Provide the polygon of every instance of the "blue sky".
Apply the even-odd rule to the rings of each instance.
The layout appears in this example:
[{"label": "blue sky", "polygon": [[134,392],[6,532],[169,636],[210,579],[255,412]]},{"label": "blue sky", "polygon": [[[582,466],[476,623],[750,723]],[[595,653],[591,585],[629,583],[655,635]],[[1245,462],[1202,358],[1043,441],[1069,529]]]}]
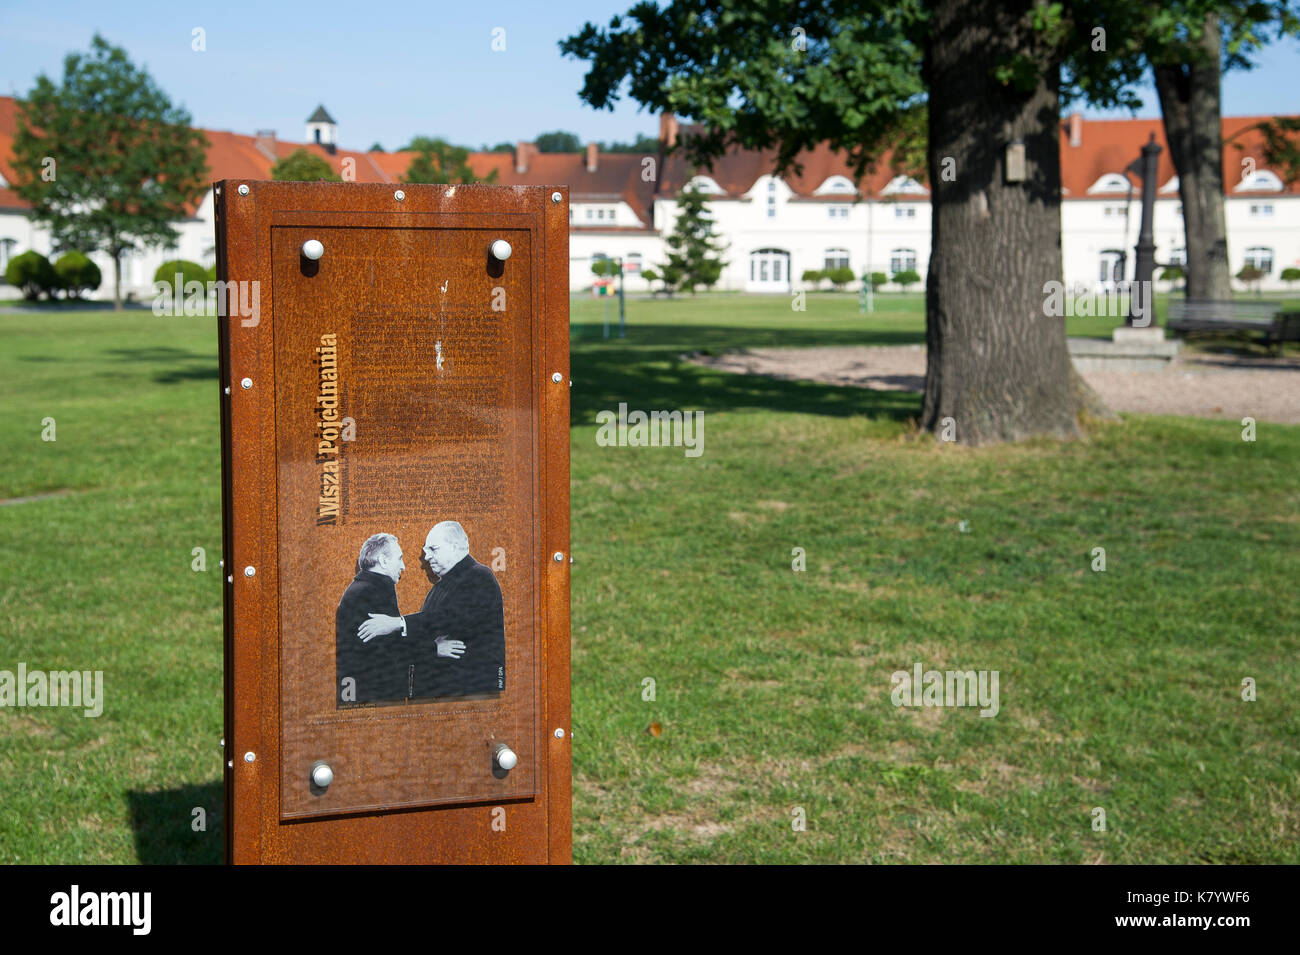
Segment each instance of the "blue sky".
[{"label": "blue sky", "polygon": [[[302,140],[306,116],[322,102],[337,120],[342,147],[364,149],[376,141],[393,150],[418,133],[439,136],[470,146],[532,138],[539,132],[565,128],[588,140],[629,140],[639,133],[657,135],[657,119],[625,99],[613,112],[592,110],[577,99],[586,65],[562,57],[556,43],[590,20],[602,24],[630,7],[634,0],[551,0],[437,3],[396,0],[370,6],[361,0],[344,3],[148,2],[109,3],[0,0],[0,94],[22,95],[41,71],[59,79],[66,52],[86,49],[95,30],[126,50],[134,63],[145,66],[168,94],[189,109],[197,126],[248,133],[267,127],[286,140]],[[1255,71],[1228,74],[1223,85],[1226,114],[1300,113],[1300,43],[1290,40],[1266,48]],[[492,52],[492,30],[505,28],[505,52]],[[205,30],[206,52],[192,51],[192,30]],[[1146,116],[1159,116],[1155,93],[1148,90]],[[1128,115],[1086,110],[1086,116]]]}]

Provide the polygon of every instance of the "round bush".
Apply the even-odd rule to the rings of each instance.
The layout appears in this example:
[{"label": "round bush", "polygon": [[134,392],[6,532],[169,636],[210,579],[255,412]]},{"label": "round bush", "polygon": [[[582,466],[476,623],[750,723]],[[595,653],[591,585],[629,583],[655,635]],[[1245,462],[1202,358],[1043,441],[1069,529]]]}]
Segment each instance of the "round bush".
[{"label": "round bush", "polygon": [[187,260],[171,260],[161,264],[155,272],[154,281],[174,285],[176,273],[181,273],[183,285],[193,281],[204,283],[205,287],[208,280],[208,271],[198,263]]},{"label": "round bush", "polygon": [[80,298],[83,294],[94,291],[100,287],[102,280],[101,270],[87,256],[77,251],[69,251],[61,256],[53,265],[60,287],[71,297]]},{"label": "round bush", "polygon": [[34,301],[43,294],[49,296],[60,287],[59,280],[54,268],[46,257],[32,250],[13,257],[8,264],[5,274],[5,280],[9,285],[19,288],[25,298]]},{"label": "round bush", "polygon": [[838,288],[848,284],[854,280],[855,276],[853,270],[847,267],[840,267],[829,270],[828,276],[833,285]]}]

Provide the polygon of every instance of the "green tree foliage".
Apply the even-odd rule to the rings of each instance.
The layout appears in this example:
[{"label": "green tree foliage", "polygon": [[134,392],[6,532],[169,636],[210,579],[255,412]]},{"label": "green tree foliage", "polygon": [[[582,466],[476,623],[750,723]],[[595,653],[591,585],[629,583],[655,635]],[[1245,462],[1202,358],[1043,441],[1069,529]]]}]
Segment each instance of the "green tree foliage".
[{"label": "green tree foliage", "polygon": [[853,281],[855,277],[852,268],[842,266],[825,271],[826,276],[837,290],[842,290],[844,286]]},{"label": "green tree foliage", "polygon": [[583,151],[583,146],[577,134],[565,131],[554,131],[540,134],[535,138],[535,145],[540,153],[570,153]]},{"label": "green tree foliage", "polygon": [[1182,267],[1174,265],[1164,268],[1161,272],[1158,280],[1170,283],[1172,284],[1185,278],[1185,273]]},{"label": "green tree foliage", "polygon": [[322,180],[338,182],[342,179],[322,157],[304,148],[298,148],[291,155],[274,164],[271,170],[272,179],[278,181],[296,181],[309,182]]},{"label": "green tree foliage", "polygon": [[[1258,130],[1264,138],[1261,157],[1257,160],[1257,165],[1270,167],[1277,171],[1285,183],[1290,184],[1300,178],[1300,117],[1289,117],[1283,116],[1269,119],[1245,128],[1235,135],[1232,140],[1249,130]],[[1245,158],[1245,149],[1242,144],[1233,142],[1234,148]]]},{"label": "green tree foliage", "polygon": [[53,291],[59,287],[58,277],[48,259],[43,255],[34,251],[28,251],[13,257],[9,262],[5,274],[6,283],[19,289],[25,298],[35,302],[42,295],[51,295]]},{"label": "green tree foliage", "polygon": [[1292,267],[1287,267],[1282,270],[1279,277],[1288,284],[1288,288],[1292,286],[1294,282],[1300,280],[1300,268]]},{"label": "green tree foliage", "polygon": [[725,249],[714,230],[715,226],[708,212],[705,194],[693,186],[680,191],[678,198],[678,213],[672,233],[665,240],[669,261],[661,266],[666,280],[671,276],[674,287],[686,289],[694,294],[697,287],[711,288],[718,281],[725,263],[717,255]]},{"label": "green tree foliage", "polygon": [[378,152],[382,153],[386,151],[382,145],[382,144],[377,141],[371,145],[369,152]]},{"label": "green tree foliage", "polygon": [[619,142],[601,143],[598,150],[603,153],[625,154],[638,153],[656,153],[659,146],[658,138],[639,133],[635,140],[627,143]]},{"label": "green tree foliage", "polygon": [[906,291],[907,287],[921,282],[921,276],[914,270],[908,269],[894,273],[893,278],[894,283],[898,284],[903,291]]},{"label": "green tree foliage", "polygon": [[598,258],[592,262],[591,270],[596,276],[601,277],[617,275],[619,270],[614,260],[609,258]]},{"label": "green tree foliage", "polygon": [[815,289],[821,281],[827,277],[826,270],[808,269],[801,274],[801,281],[812,285]]},{"label": "green tree foliage", "polygon": [[497,153],[513,153],[516,147],[514,143],[508,142],[502,142],[497,144],[489,149],[485,147],[482,151]]},{"label": "green tree foliage", "polygon": [[1242,283],[1248,285],[1255,284],[1256,291],[1259,292],[1259,283],[1268,273],[1252,265],[1248,264],[1243,266],[1235,276]]},{"label": "green tree foliage", "polygon": [[210,274],[201,264],[188,260],[177,260],[165,261],[156,269],[153,279],[155,283],[165,283],[169,285],[174,285],[177,274],[180,274],[182,286],[190,282],[206,283]]},{"label": "green tree foliage", "polygon": [[102,283],[102,275],[98,266],[82,253],[73,250],[65,253],[54,263],[53,267],[57,277],[59,286],[67,296],[78,300],[83,294],[97,290]]},{"label": "green tree foliage", "polygon": [[178,237],[171,223],[184,218],[206,188],[206,136],[191,127],[190,114],[173,104],[146,71],[135,68],[124,51],[95,34],[88,54],[72,53],[65,56],[62,83],[56,83],[42,73],[27,96],[19,101],[14,146],[14,167],[17,193],[32,204],[32,218],[50,228],[55,247],[107,253],[114,263],[114,303],[121,306],[120,260],[123,254],[143,246],[169,245]]},{"label": "green tree foliage", "polygon": [[877,271],[861,277],[864,283],[869,282],[873,290],[879,289],[889,281],[887,273]]},{"label": "green tree foliage", "polygon": [[491,183],[497,180],[497,170],[492,170],[486,178],[477,177],[468,163],[469,149],[453,145],[441,139],[421,136],[414,139],[403,150],[416,152],[402,181],[406,183],[436,183],[457,184],[483,182]]}]

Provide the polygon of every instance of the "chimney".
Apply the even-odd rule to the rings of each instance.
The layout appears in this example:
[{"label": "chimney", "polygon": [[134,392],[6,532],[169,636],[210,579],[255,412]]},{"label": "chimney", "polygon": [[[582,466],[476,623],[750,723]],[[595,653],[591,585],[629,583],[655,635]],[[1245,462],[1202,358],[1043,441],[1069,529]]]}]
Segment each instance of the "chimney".
[{"label": "chimney", "polygon": [[670,112],[663,112],[660,118],[660,133],[659,137],[661,145],[665,150],[670,149],[677,143],[679,124],[674,114]]},{"label": "chimney", "polygon": [[597,170],[598,154],[598,144],[594,142],[587,144],[586,151],[586,168],[589,173],[593,173]]},{"label": "chimney", "polygon": [[256,131],[255,142],[254,144],[260,153],[273,162],[278,161],[278,157],[276,153],[276,131],[264,129]]},{"label": "chimney", "polygon": [[1080,147],[1082,143],[1082,117],[1080,112],[1076,111],[1069,114],[1068,121],[1069,145],[1075,148]]},{"label": "chimney", "polygon": [[518,141],[515,153],[515,161],[516,173],[521,174],[526,173],[528,169],[531,156],[535,148],[533,144],[525,141]]}]

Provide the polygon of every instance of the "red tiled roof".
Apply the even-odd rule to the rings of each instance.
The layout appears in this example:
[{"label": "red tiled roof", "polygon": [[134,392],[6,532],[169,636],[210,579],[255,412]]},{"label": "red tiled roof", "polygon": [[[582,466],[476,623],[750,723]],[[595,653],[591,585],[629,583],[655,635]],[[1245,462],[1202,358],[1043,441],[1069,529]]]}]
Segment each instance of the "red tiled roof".
[{"label": "red tiled roof", "polygon": [[[1160,119],[1082,120],[1080,146],[1070,147],[1067,121],[1063,121],[1060,136],[1062,184],[1069,198],[1088,198],[1087,190],[1108,172],[1126,175],[1125,169],[1136,157],[1153,132],[1162,150],[1158,165],[1158,189],[1164,186],[1175,173]],[[812,195],[830,176],[839,175],[855,182],[860,192],[877,198],[896,174],[889,169],[890,154],[886,152],[871,173],[856,181],[846,156],[824,144],[799,153],[795,161],[803,167],[800,174],[788,173],[782,178],[800,200],[845,201],[845,195]],[[698,170],[715,181],[727,193],[710,199],[736,198],[748,192],[760,176],[770,173],[775,167],[776,150],[745,150],[733,147],[709,168]],[[1225,194],[1234,195],[1242,174],[1241,159],[1254,155],[1261,169],[1267,168],[1262,161],[1263,135],[1252,127],[1272,116],[1223,117],[1222,122],[1224,146],[1223,166]],[[672,154],[665,160],[660,194],[674,197],[691,177],[691,169],[682,154]],[[1300,194],[1300,180],[1284,187],[1284,194]],[[894,195],[892,199],[928,201],[928,196]],[[689,135],[694,128],[683,125],[681,135]],[[918,183],[928,185],[925,176],[916,176]],[[1140,178],[1131,175],[1135,187],[1140,187]]]},{"label": "red tiled roof", "polygon": [[[1124,174],[1137,190],[1141,185],[1140,177],[1125,173],[1126,167],[1138,157],[1142,148],[1154,133],[1155,142],[1162,147],[1157,166],[1157,189],[1163,188],[1176,174],[1161,119],[1085,120],[1081,124],[1081,144],[1075,148],[1069,145],[1068,124],[1063,125],[1060,143],[1063,187],[1071,198],[1089,198],[1087,190],[1108,173]],[[1242,158],[1255,157],[1260,170],[1267,169],[1262,160],[1263,136],[1254,126],[1273,117],[1265,116],[1222,117],[1221,124],[1223,142],[1223,179],[1225,195],[1239,195],[1236,189],[1242,178]],[[1292,195],[1300,194],[1300,180],[1284,186],[1283,194]]]},{"label": "red tiled roof", "polygon": [[[512,185],[569,185],[571,198],[578,201],[596,196],[623,198],[647,225],[651,222],[650,209],[654,194],[654,183],[641,180],[642,155],[600,153],[594,173],[587,170],[585,153],[569,154],[531,153],[525,173],[516,173],[514,153],[470,153],[467,163],[477,176],[484,177],[495,169],[498,183]],[[207,160],[209,179],[270,179],[273,160],[258,147],[258,136],[215,130],[203,130],[209,141]],[[399,182],[415,154],[411,152],[364,152],[341,149],[332,154],[319,144],[276,140],[273,152],[278,159],[286,158],[298,149],[304,149],[326,161],[337,174],[342,175],[345,160],[351,159],[356,182]],[[16,106],[13,97],[0,97],[0,173],[12,183],[12,141],[16,126]],[[0,188],[0,207],[28,208],[28,204],[10,190]]]},{"label": "red tiled roof", "polygon": [[[484,177],[495,170],[498,183],[510,185],[568,185],[574,202],[620,199],[628,204],[647,227],[652,223],[651,207],[656,196],[675,196],[692,174],[680,152],[660,159],[641,154],[599,153],[595,172],[588,172],[586,153],[539,153],[532,149],[524,173],[517,173],[514,152],[470,152],[467,163],[477,176]],[[1062,185],[1070,198],[1088,197],[1087,189],[1106,173],[1122,174],[1152,133],[1163,148],[1158,165],[1160,188],[1175,174],[1160,120],[1080,120],[1081,144],[1070,147],[1067,120],[1061,128]],[[319,144],[275,140],[274,155],[281,160],[302,148],[326,161],[340,176],[348,159],[357,182],[399,182],[414,155],[410,152],[363,152],[341,149],[332,154]],[[210,179],[270,179],[273,159],[258,146],[258,136],[204,129],[210,144],[207,155]],[[851,198],[845,194],[813,195],[828,178],[837,174],[855,182],[846,155],[823,144],[796,157],[802,172],[782,177],[800,200],[842,202]],[[774,169],[776,150],[731,149],[704,172],[724,190],[715,200],[736,199],[748,192],[758,178]],[[1231,195],[1241,178],[1241,159],[1248,156],[1260,157],[1263,137],[1250,127],[1269,117],[1252,116],[1223,118],[1225,192]],[[13,97],[0,97],[0,172],[11,184],[15,179],[12,161],[17,108]],[[894,177],[887,152],[874,171],[856,183],[860,192],[878,197]],[[10,189],[0,187],[0,208],[26,208],[30,206]],[[661,164],[658,183],[642,178],[647,157]],[[893,195],[899,201],[928,201],[928,195]],[[1285,194],[1300,194],[1300,181],[1285,187]],[[692,127],[685,126],[680,132],[688,136]]]}]

